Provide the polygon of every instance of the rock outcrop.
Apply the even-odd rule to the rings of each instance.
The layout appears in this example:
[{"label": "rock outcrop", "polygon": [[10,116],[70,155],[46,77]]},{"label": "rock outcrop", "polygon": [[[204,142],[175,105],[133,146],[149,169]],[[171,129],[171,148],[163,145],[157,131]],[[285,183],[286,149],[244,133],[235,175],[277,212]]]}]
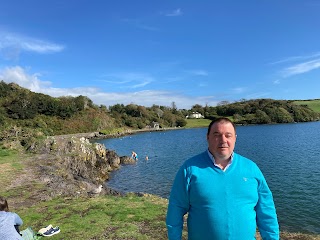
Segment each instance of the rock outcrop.
[{"label": "rock outcrop", "polygon": [[[118,156],[116,152],[106,149],[104,145],[99,143],[91,143],[88,138],[72,135],[74,136],[60,136],[48,137],[44,140],[33,144],[29,150],[39,155],[45,155],[46,157],[36,163],[42,180],[46,183],[49,188],[52,196],[60,195],[69,196],[83,195],[87,194],[88,190],[106,182],[109,178],[109,173],[120,168],[121,164],[132,164],[136,163],[133,159],[127,156]],[[105,186],[104,187],[101,193],[117,195],[120,195],[121,193]]]}]

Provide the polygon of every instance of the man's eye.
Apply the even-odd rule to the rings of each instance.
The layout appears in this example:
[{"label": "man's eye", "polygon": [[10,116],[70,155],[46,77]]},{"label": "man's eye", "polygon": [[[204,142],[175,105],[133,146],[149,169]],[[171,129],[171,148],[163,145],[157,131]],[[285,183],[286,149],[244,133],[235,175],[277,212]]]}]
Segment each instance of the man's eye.
[{"label": "man's eye", "polygon": [[223,136],[228,139],[232,138],[234,136],[232,134],[228,134],[224,135],[220,134],[213,134],[213,137],[218,138],[222,137]]}]

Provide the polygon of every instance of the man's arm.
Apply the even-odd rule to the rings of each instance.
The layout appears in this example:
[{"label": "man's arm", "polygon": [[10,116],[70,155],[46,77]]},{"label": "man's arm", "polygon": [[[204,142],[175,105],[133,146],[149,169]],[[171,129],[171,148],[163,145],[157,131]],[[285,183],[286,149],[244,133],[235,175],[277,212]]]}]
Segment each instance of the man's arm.
[{"label": "man's arm", "polygon": [[279,240],[279,226],[277,218],[277,216],[272,194],[270,190],[264,177],[260,171],[261,176],[258,188],[259,199],[257,205],[256,204],[257,221],[257,225],[259,229],[259,231],[263,240]]},{"label": "man's arm", "polygon": [[168,240],[179,240],[182,238],[183,222],[183,216],[187,213],[189,209],[188,186],[188,180],[186,176],[186,170],[181,167],[178,172],[175,178],[171,191],[167,213],[166,222],[168,233]]}]

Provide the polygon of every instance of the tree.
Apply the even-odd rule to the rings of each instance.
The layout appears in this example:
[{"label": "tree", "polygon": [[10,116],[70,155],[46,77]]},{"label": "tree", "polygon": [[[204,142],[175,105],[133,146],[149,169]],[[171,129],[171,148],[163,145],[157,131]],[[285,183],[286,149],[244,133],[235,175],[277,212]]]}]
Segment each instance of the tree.
[{"label": "tree", "polygon": [[259,124],[266,124],[271,123],[271,119],[270,118],[265,112],[261,110],[257,110],[255,114],[255,118],[254,123]]},{"label": "tree", "polygon": [[223,101],[221,101],[216,105],[220,106],[224,106],[230,104],[230,102],[225,100]]},{"label": "tree", "polygon": [[172,111],[165,111],[163,114],[163,120],[166,121],[167,125],[171,127],[175,127],[176,125],[176,117],[175,115],[170,112]]},{"label": "tree", "polygon": [[122,104],[116,104],[112,106],[109,106],[109,109],[111,113],[117,112],[118,113],[124,113],[125,111],[125,106]]},{"label": "tree", "polygon": [[162,118],[162,117],[164,113],[160,108],[156,108],[155,111],[158,117],[158,118]]},{"label": "tree", "polygon": [[174,115],[177,111],[177,107],[174,101],[171,103],[171,110]]},{"label": "tree", "polygon": [[176,124],[178,127],[182,127],[186,126],[187,122],[184,118],[177,118],[176,120]]},{"label": "tree", "polygon": [[203,106],[199,104],[196,104],[192,106],[191,111],[193,112],[197,112],[203,115],[204,115],[204,110]]}]

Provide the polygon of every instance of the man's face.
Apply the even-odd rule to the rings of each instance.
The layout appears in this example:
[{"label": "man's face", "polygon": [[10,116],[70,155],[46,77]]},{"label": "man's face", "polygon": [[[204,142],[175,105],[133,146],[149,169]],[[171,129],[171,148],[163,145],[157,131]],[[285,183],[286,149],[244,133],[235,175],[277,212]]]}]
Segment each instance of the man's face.
[{"label": "man's face", "polygon": [[211,127],[209,134],[208,133],[207,138],[209,150],[216,160],[221,161],[229,160],[230,157],[234,149],[236,140],[236,135],[235,130],[233,126],[230,122],[217,122],[219,123],[214,123]]}]

